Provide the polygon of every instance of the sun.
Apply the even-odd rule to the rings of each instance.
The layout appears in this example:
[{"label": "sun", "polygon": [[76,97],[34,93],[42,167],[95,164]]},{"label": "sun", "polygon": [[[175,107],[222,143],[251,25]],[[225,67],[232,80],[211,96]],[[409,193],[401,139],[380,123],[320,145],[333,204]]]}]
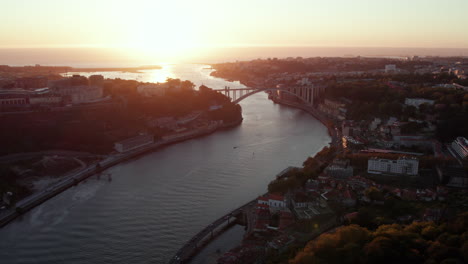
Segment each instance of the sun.
[{"label": "sun", "polygon": [[170,15],[170,13],[159,13],[154,15],[154,19],[147,15],[142,20],[135,19],[132,23],[131,29],[126,32],[128,32],[127,41],[133,49],[135,49],[145,57],[152,57],[169,61],[180,59],[181,57],[189,55],[192,50],[199,45],[200,41],[199,37],[197,33],[197,28],[193,21],[193,17],[182,14],[176,15]]}]

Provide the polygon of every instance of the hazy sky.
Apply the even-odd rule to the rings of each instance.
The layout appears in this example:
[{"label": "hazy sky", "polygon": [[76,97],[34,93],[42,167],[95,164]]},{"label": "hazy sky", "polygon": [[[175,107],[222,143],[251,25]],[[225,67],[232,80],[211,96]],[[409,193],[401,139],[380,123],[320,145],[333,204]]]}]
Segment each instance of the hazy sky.
[{"label": "hazy sky", "polygon": [[266,46],[270,45],[321,46],[423,47],[468,48],[468,0],[277,0],[191,0],[185,1],[167,0],[2,0],[0,4],[2,12],[0,19],[0,47],[9,47],[106,46],[125,46],[147,51],[155,50],[167,52],[177,52],[197,46],[216,45],[247,45]]}]

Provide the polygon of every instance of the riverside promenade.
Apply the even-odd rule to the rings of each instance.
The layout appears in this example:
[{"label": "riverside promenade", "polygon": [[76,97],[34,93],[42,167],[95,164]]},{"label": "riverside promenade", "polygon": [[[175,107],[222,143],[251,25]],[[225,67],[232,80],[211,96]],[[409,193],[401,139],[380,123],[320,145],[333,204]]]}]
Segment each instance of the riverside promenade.
[{"label": "riverside promenade", "polygon": [[218,235],[234,224],[239,217],[243,217],[246,212],[250,208],[256,204],[257,200],[255,197],[255,199],[224,215],[216,220],[196,234],[182,247],[180,248],[174,256],[169,262],[169,264],[181,264],[189,262],[191,259],[193,257],[207,244]]},{"label": "riverside promenade", "polygon": [[187,140],[210,134],[218,130],[229,128],[237,125],[242,122],[242,118],[234,122],[222,124],[214,124],[186,133],[179,135],[174,135],[169,138],[159,140],[153,143],[125,153],[118,153],[109,155],[103,160],[90,165],[85,168],[74,170],[63,176],[62,175],[62,180],[49,187],[44,190],[35,193],[19,201],[11,208],[0,212],[0,227],[4,226],[19,216],[44,202],[67,189],[78,184],[80,182],[93,175],[100,173],[109,168],[120,163],[142,155],[155,150],[161,147]]}]

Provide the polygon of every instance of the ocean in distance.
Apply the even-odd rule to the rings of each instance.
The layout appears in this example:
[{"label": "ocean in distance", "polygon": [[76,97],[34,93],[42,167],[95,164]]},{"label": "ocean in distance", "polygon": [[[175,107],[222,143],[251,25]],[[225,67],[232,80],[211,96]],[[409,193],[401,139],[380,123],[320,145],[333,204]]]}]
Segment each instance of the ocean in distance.
[{"label": "ocean in distance", "polygon": [[287,57],[338,57],[361,56],[386,57],[431,56],[468,56],[468,48],[398,48],[366,47],[277,47],[273,46],[265,47],[234,46],[228,47],[194,48],[177,56],[160,54],[156,56],[149,56],[136,50],[117,48],[0,48],[0,64],[7,65],[55,65],[81,67],[113,67],[151,65],[164,62],[179,63],[214,63],[274,57],[282,58]]}]

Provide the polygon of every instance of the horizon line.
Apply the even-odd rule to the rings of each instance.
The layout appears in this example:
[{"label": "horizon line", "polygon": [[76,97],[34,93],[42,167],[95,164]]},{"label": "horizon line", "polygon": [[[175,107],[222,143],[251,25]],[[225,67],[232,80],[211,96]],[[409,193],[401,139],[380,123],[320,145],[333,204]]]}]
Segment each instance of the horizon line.
[{"label": "horizon line", "polygon": [[[452,50],[459,49],[468,50],[468,47],[434,47],[412,46],[349,46],[327,45],[329,46],[321,45],[309,45],[305,44],[293,45],[282,44],[276,45],[242,44],[232,44],[230,45],[201,45],[192,47],[193,49],[202,48],[269,48],[366,48],[373,49],[371,48],[392,49],[454,49]],[[119,46],[97,45],[54,45],[20,46],[1,46],[0,44],[0,49],[138,49],[138,47],[126,46],[125,45]]]}]

